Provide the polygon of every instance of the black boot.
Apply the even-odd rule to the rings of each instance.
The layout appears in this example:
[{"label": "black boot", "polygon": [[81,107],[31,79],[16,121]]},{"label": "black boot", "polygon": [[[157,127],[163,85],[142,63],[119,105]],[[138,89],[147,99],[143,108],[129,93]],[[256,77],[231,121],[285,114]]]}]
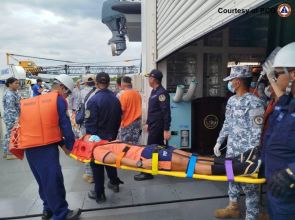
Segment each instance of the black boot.
[{"label": "black boot", "polygon": [[69,210],[67,215],[65,219],[68,220],[74,220],[79,219],[79,217],[81,214],[81,209],[77,209],[73,210]]},{"label": "black boot", "polygon": [[115,181],[109,181],[107,185],[108,188],[114,192],[117,193],[119,192],[119,186],[120,184],[124,184],[123,180],[122,182],[118,177]]},{"label": "black boot", "polygon": [[42,220],[47,220],[52,219],[50,218],[54,215],[53,214],[51,211],[47,210],[43,210],[42,216]]},{"label": "black boot", "polygon": [[140,181],[152,179],[154,178],[153,175],[146,173],[141,173],[134,176],[134,178],[135,181]]},{"label": "black boot", "polygon": [[119,192],[119,184],[113,184],[110,182],[108,182],[107,187],[114,192],[117,193]]},{"label": "black boot", "polygon": [[99,196],[94,190],[90,190],[88,193],[88,197],[91,199],[96,200],[97,203],[102,203],[106,201],[106,197],[104,192],[99,194]]}]

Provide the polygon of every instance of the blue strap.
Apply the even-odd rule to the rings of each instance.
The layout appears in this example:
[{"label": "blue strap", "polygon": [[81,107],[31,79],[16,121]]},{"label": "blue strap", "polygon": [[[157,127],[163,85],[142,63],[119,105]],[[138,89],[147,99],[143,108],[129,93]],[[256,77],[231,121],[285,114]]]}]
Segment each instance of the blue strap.
[{"label": "blue strap", "polygon": [[193,154],[190,158],[187,169],[186,176],[188,178],[192,178],[194,174],[195,168],[196,162],[197,164],[198,157],[194,155]]}]

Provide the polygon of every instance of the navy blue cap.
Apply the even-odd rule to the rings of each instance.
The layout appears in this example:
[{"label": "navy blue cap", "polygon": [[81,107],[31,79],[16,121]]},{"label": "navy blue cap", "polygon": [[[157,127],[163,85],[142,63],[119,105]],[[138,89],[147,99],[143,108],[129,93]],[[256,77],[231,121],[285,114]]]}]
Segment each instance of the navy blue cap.
[{"label": "navy blue cap", "polygon": [[108,74],[104,72],[101,72],[97,74],[96,77],[96,82],[103,84],[107,84],[111,81],[110,80],[109,74]]},{"label": "navy blue cap", "polygon": [[147,77],[152,77],[159,80],[160,82],[162,80],[163,76],[162,72],[156,69],[153,69],[150,73],[145,75]]}]

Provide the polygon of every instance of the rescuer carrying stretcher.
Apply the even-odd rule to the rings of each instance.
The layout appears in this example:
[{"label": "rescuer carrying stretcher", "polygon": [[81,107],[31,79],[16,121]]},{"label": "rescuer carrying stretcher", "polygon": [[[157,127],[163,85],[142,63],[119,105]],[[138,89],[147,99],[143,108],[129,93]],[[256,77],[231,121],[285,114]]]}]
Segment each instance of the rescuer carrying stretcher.
[{"label": "rescuer carrying stretcher", "polygon": [[[105,140],[101,140],[97,135],[86,135],[75,142],[71,155],[77,159],[77,160],[84,161],[94,160],[106,164],[116,164],[117,168],[122,165],[146,169],[152,169],[152,155],[156,150],[158,154],[158,166],[159,170],[180,171],[188,172],[188,170],[192,170],[194,174],[213,175],[225,175],[226,173],[227,166],[230,166],[234,175],[250,176],[258,171],[261,161],[259,158],[258,152],[256,148],[251,149],[235,158],[215,158],[196,156],[192,154],[175,148],[170,146],[167,147],[155,145],[142,146],[136,145],[132,145],[119,141],[114,141],[110,142]],[[194,162],[191,162],[191,158],[194,158]],[[227,165],[229,161],[231,165]]]}]

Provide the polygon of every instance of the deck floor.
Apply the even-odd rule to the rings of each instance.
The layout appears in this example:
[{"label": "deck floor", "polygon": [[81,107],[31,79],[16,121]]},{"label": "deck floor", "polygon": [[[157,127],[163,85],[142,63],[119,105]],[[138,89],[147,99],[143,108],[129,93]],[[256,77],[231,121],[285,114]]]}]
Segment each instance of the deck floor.
[{"label": "deck floor", "polygon": [[[227,197],[227,183],[221,182],[214,182],[171,177],[165,176],[157,176],[152,180],[137,182],[133,180],[135,172],[119,170],[119,177],[126,183],[120,186],[120,193],[114,193],[106,188],[107,203],[99,204],[87,197],[87,192],[93,188],[93,184],[89,184],[83,181],[81,177],[83,172],[83,164],[65,156],[61,152],[61,160],[67,193],[67,198],[70,208],[92,209],[134,205],[145,203],[162,202],[178,200],[188,200],[192,199],[193,201],[180,202],[143,206],[92,211],[83,212],[81,219],[90,220],[94,219],[107,220],[120,219],[129,220],[161,218],[161,220],[178,220],[193,219],[210,220],[214,219],[214,209],[226,206],[228,201]],[[42,204],[38,194],[38,187],[26,161],[15,160],[9,161],[0,158],[1,173],[0,184],[0,219],[5,219],[12,217],[40,214],[42,210]],[[40,219],[40,217],[32,217],[26,219]],[[208,198],[211,197],[224,197],[225,198]]]}]

